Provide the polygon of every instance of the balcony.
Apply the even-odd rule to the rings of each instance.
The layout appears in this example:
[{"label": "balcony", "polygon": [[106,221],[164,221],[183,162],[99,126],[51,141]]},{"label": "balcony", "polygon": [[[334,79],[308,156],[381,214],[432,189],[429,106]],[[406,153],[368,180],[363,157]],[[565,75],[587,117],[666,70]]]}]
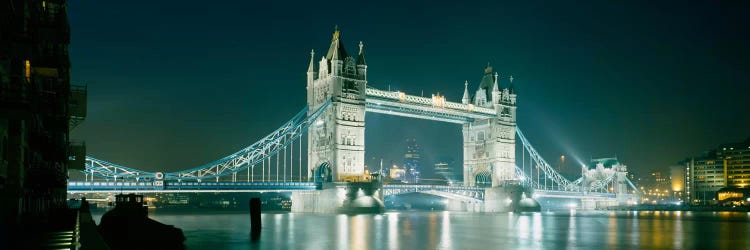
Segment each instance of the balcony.
[{"label": "balcony", "polygon": [[69,145],[68,156],[68,170],[85,170],[86,147],[85,142],[81,141],[71,141]]},{"label": "balcony", "polygon": [[85,118],[87,114],[87,87],[85,86],[71,85],[71,91],[68,106],[70,117],[69,123],[70,123],[69,129],[71,130],[78,126]]}]

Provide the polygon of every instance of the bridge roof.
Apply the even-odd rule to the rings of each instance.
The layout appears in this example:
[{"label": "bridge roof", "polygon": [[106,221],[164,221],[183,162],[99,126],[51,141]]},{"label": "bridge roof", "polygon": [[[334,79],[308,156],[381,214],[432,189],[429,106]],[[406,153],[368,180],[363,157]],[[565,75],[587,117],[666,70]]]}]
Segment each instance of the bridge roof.
[{"label": "bridge roof", "polygon": [[[480,81],[479,86],[477,90],[481,89],[485,89],[486,99],[487,100],[491,100],[491,96],[492,90],[494,83],[493,70],[492,66],[488,65],[484,70],[484,74],[481,80]],[[473,102],[476,97],[475,95],[472,99]]]},{"label": "bridge roof", "polygon": [[340,32],[338,28],[338,26],[336,26],[328,52],[327,51],[326,59],[331,60],[342,60],[347,57],[348,57],[348,54],[339,38],[340,36]]}]

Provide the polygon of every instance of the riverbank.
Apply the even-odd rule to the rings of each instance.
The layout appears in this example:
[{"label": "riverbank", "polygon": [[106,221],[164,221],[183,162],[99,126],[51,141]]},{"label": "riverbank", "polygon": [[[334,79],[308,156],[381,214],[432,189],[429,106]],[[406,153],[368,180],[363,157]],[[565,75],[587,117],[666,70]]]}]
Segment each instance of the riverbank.
[{"label": "riverbank", "polygon": [[18,223],[10,224],[0,224],[0,249],[77,249],[79,237],[78,224],[78,214],[76,209],[62,208],[50,210],[49,214],[22,218]]},{"label": "riverbank", "polygon": [[750,207],[746,206],[698,206],[676,205],[658,205],[644,204],[646,205],[624,206],[620,206],[610,207],[600,210],[617,211],[694,211],[698,212],[702,211],[709,212],[750,212]]}]

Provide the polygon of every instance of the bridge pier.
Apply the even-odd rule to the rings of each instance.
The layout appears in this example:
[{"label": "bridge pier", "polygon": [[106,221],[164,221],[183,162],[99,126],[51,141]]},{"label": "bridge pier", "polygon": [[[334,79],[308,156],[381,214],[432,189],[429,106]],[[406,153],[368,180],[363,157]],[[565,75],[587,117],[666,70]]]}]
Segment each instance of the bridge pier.
[{"label": "bridge pier", "polygon": [[509,185],[505,186],[499,186],[485,189],[484,203],[482,210],[484,212],[536,212],[541,211],[541,207],[539,203],[532,198],[533,190],[530,188],[519,185]]},{"label": "bridge pier", "polygon": [[384,211],[382,184],[379,182],[332,182],[323,184],[322,190],[304,191],[297,191],[292,193],[292,212],[317,213],[355,213],[359,214],[366,213],[380,213]]},{"label": "bridge pier", "polygon": [[618,206],[618,201],[619,200],[610,198],[598,199],[594,198],[591,198],[587,199],[581,199],[581,204],[582,210],[594,210],[601,209],[609,207],[613,207]]}]

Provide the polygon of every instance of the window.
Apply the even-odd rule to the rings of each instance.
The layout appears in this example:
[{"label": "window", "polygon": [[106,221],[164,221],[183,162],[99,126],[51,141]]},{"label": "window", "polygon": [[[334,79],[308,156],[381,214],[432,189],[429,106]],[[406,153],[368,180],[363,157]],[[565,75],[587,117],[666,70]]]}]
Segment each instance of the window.
[{"label": "window", "polygon": [[30,83],[31,71],[31,67],[30,60],[25,60],[25,76],[28,82],[29,81]]}]

